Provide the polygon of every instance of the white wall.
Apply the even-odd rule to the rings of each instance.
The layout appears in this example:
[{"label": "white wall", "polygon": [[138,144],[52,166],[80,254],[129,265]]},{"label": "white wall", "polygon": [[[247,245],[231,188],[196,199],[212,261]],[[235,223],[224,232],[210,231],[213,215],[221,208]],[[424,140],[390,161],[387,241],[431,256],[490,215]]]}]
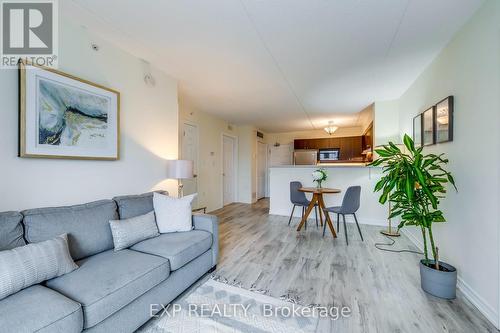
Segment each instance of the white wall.
[{"label": "white wall", "polygon": [[[197,124],[199,131],[199,167],[197,180],[198,192],[198,206],[206,206],[208,212],[223,207],[222,198],[222,134],[228,134],[237,138],[238,143],[237,184],[237,202],[252,203],[256,201],[256,190],[257,174],[256,163],[257,143],[256,128],[252,126],[241,126],[231,125],[226,121],[210,114],[200,111],[186,99],[180,98],[179,103],[179,110],[180,114],[179,121],[181,126],[183,122]],[[268,139],[268,133],[264,137]],[[269,141],[261,140],[266,143]]]},{"label": "white wall", "polygon": [[[457,267],[459,275],[459,286],[480,310],[498,327],[499,313],[499,178],[499,145],[500,137],[498,129],[500,121],[500,1],[489,0],[483,6],[443,50],[400,99],[399,126],[401,133],[412,134],[412,118],[448,95],[455,95],[455,108],[454,141],[429,147],[425,151],[429,153],[445,153],[450,161],[449,168],[455,176],[459,192],[450,191],[447,199],[442,204],[448,223],[435,224],[435,235],[440,251],[441,258]],[[412,230],[411,234],[420,241],[420,236],[418,230]]]},{"label": "white wall", "polygon": [[361,128],[361,133],[364,134],[368,128],[372,125],[374,121],[375,105],[376,104],[372,103],[361,111],[359,112],[358,121],[359,124]]},{"label": "white wall", "polygon": [[233,125],[229,126],[228,122],[210,114],[199,111],[186,100],[182,98],[179,99],[180,127],[185,122],[196,124],[199,132],[199,165],[197,181],[198,193],[198,206],[202,207],[206,206],[208,211],[212,211],[223,207],[222,196],[222,133],[238,137],[238,129]]},{"label": "white wall", "polygon": [[[399,122],[399,100],[394,100],[392,101],[379,101],[374,103],[374,146],[383,145],[391,141],[395,143],[400,143]],[[395,141],[399,139],[399,142]]]},{"label": "white wall", "polygon": [[238,129],[238,153],[239,157],[238,162],[239,169],[238,170],[238,201],[244,203],[252,203],[256,201],[256,160],[257,142],[256,129],[252,126],[240,126]]},{"label": "white wall", "polygon": [[[2,138],[0,149],[0,211],[80,203],[111,197],[116,195],[146,192],[154,188],[164,188],[175,192],[175,183],[168,181],[162,182],[165,178],[165,159],[177,157],[178,145],[178,121],[177,82],[153,68],[152,73],[156,80],[155,88],[147,87],[143,80],[143,65],[140,60],[106,42],[101,40],[79,26],[61,18],[60,22],[59,57],[59,69],[66,72],[117,90],[121,92],[121,157],[119,161],[93,161],[30,159],[17,158],[18,142],[18,101],[17,70],[0,70],[0,131]],[[100,46],[99,52],[92,51],[90,45],[91,40]]]}]

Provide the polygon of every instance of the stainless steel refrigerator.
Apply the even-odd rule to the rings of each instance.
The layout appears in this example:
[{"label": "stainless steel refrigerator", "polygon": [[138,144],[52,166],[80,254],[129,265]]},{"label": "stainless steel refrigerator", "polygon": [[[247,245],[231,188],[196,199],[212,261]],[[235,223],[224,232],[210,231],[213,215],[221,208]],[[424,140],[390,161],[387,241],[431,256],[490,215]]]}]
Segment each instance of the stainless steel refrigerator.
[{"label": "stainless steel refrigerator", "polygon": [[318,150],[306,149],[302,150],[295,150],[294,153],[294,165],[316,165],[317,163],[318,154]]}]

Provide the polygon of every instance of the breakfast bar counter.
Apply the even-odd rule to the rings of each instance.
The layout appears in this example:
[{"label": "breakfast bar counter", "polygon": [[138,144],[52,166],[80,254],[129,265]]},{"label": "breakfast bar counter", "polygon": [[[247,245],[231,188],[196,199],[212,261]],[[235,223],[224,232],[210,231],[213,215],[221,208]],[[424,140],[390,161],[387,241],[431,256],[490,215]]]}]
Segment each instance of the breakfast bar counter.
[{"label": "breakfast bar counter", "polygon": [[[381,225],[385,226],[387,223],[388,208],[379,204],[378,199],[379,194],[373,193],[373,190],[376,183],[382,176],[382,169],[378,167],[370,167],[363,163],[335,163],[331,164],[323,164],[315,166],[311,165],[299,165],[279,166],[271,167],[269,175],[270,205],[270,214],[286,216],[290,216],[293,206],[290,200],[290,181],[300,181],[304,187],[313,187],[317,184],[313,182],[312,173],[319,168],[324,168],[328,175],[327,180],[322,183],[322,187],[335,188],[342,190],[339,194],[328,195],[325,199],[325,206],[340,206],[342,201],[343,194],[348,187],[357,185],[361,186],[361,203],[360,208],[357,214],[359,222],[365,224]],[[298,217],[302,216],[300,210],[296,210],[293,216]],[[346,217],[351,223],[351,217]]]}]

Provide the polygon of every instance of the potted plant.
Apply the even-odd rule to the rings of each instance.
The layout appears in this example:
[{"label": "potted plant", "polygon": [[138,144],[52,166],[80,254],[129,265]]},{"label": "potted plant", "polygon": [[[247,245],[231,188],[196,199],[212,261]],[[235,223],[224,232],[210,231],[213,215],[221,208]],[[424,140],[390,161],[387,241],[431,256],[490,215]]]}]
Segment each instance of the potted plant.
[{"label": "potted plant", "polygon": [[[445,165],[449,162],[443,155],[423,154],[423,147],[416,148],[412,139],[406,133],[403,141],[408,152],[403,152],[392,142],[375,151],[380,157],[369,165],[376,166],[383,166],[383,177],[377,182],[374,191],[382,193],[379,199],[380,204],[385,204],[388,200],[393,204],[388,218],[400,217],[401,221],[398,226],[398,230],[406,226],[416,226],[420,228],[422,234],[424,251],[424,258],[420,262],[421,285],[424,291],[439,297],[449,299],[455,298],[456,292],[457,270],[452,266],[439,260],[439,253],[433,236],[432,227],[434,222],[438,223],[446,222],[442,211],[438,207],[441,199],[445,197],[447,183],[449,183],[457,190],[452,174],[446,170]],[[433,260],[429,259],[428,240],[429,238]]]},{"label": "potted plant", "polygon": [[317,183],[317,188],[321,188],[322,182],[326,180],[327,178],[327,173],[325,169],[323,168],[319,168],[312,173],[313,181]]}]

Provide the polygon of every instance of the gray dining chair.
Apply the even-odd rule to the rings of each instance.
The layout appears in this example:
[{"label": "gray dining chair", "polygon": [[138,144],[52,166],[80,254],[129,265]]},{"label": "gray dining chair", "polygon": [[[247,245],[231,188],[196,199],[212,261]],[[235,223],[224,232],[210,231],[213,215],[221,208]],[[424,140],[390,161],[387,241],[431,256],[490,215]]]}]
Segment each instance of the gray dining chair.
[{"label": "gray dining chair", "polygon": [[[293,205],[293,208],[289,220],[288,225],[290,225],[293,215],[296,206],[302,207],[302,217],[304,216],[306,208],[309,206],[310,202],[306,197],[305,193],[298,190],[302,187],[302,183],[297,181],[292,181],[294,182],[290,182],[290,200]],[[318,214],[317,210],[318,208],[317,204],[315,204],[315,211],[316,225],[318,228]],[[305,223],[305,229],[307,229],[307,220]]]},{"label": "gray dining chair", "polygon": [[[341,206],[329,207],[324,210],[326,216],[329,212],[337,214],[337,231],[339,231],[339,225],[340,215],[342,215],[346,242],[348,246],[347,226],[346,226],[345,215],[353,215],[357,226],[358,231],[361,237],[362,241],[364,241],[363,237],[356,215],[356,213],[360,206],[360,198],[361,186],[350,186],[347,190],[344,196]],[[323,229],[323,236],[325,235],[326,223]]]}]

